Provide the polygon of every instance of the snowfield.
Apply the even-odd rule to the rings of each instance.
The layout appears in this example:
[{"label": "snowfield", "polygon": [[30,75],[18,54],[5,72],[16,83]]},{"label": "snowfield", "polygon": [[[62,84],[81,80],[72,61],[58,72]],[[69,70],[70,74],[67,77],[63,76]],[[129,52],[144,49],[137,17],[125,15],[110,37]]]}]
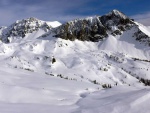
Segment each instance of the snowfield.
[{"label": "snowfield", "polygon": [[52,77],[47,75],[42,75],[44,74],[30,72],[22,70],[21,72],[20,70],[8,69],[6,71],[6,67],[2,67],[0,73],[1,80],[0,81],[0,112],[3,113],[27,113],[25,112],[31,113],[35,112],[36,113],[45,113],[49,112],[58,113],[60,112],[69,113],[77,109],[78,107],[79,106],[75,105],[77,101],[81,98],[82,93],[89,93],[94,91],[101,87],[99,87],[99,86],[87,83],[84,83],[75,81],[71,81],[60,79],[56,77]]},{"label": "snowfield", "polygon": [[44,75],[40,73],[32,72],[18,69],[14,69],[8,68],[1,66],[0,71],[0,112],[3,113],[48,113],[46,112],[59,113],[61,112],[66,113],[99,113],[97,112],[106,113],[149,113],[150,90],[150,88],[142,86],[143,87],[133,87],[125,85],[126,86],[115,86],[110,89],[105,89],[101,88],[101,86],[85,82],[61,79],[47,75]]},{"label": "snowfield", "polygon": [[[121,34],[115,36],[110,33],[107,37],[98,42],[75,40],[74,41],[66,40],[58,37],[56,38],[51,30],[52,29],[61,25],[59,22],[46,22],[33,18],[29,18],[29,19],[18,21],[10,26],[1,28],[0,31],[1,40],[0,45],[0,113],[78,113],[149,113],[150,109],[150,53],[149,38],[146,36],[150,36],[150,28],[135,22],[136,26],[134,26],[130,29],[121,32]],[[135,36],[136,31],[142,36],[146,37],[139,41]],[[116,15],[120,15],[122,14],[115,10]],[[121,18],[127,18],[125,15]],[[92,21],[92,17],[88,19]],[[117,28],[113,26],[115,30]]]}]

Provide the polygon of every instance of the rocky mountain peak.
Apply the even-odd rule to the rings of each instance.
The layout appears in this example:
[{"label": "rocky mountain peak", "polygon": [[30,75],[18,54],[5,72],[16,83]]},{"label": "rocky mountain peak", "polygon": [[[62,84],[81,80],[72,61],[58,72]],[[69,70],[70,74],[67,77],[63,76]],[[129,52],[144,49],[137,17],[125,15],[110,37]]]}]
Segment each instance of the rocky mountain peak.
[{"label": "rocky mountain peak", "polygon": [[41,29],[43,33],[38,36],[41,37],[46,37],[50,35],[52,35],[57,38],[60,38],[68,40],[72,40],[72,41],[76,39],[83,41],[88,41],[97,42],[102,40],[106,38],[110,35],[116,36],[117,35],[121,35],[126,31],[131,29],[134,27],[137,29],[134,34],[133,37],[138,41],[143,42],[149,45],[150,45],[149,38],[149,36],[147,35],[139,29],[139,27],[134,20],[131,19],[121,12],[117,10],[113,10],[107,14],[100,16],[89,17],[82,19],[76,19],[72,21],[67,22],[61,25],[59,22],[46,22],[33,17],[28,18],[26,19],[18,20],[14,23],[8,27],[4,27],[0,28],[0,38],[3,42],[7,43],[12,41],[13,38],[13,40],[17,39],[24,38],[27,34],[35,32]]},{"label": "rocky mountain peak", "polygon": [[37,30],[42,29],[46,32],[52,28],[52,27],[45,22],[33,17],[30,17],[30,18],[19,20],[18,20],[14,23],[5,29],[6,30],[2,33],[1,38],[3,42],[9,42],[9,39],[7,38],[12,37],[21,37],[23,38],[27,35],[25,34],[31,33],[35,31],[39,31]]},{"label": "rocky mountain peak", "polygon": [[107,15],[120,18],[124,19],[129,18],[127,16],[118,10],[115,9],[113,10],[107,14]]},{"label": "rocky mountain peak", "polygon": [[73,40],[78,39],[83,41],[85,40],[89,41],[93,41],[95,42],[101,40],[102,40],[108,36],[110,34],[115,36],[116,35],[121,35],[123,31],[130,29],[133,25],[135,25],[133,21],[125,15],[119,11],[118,10],[114,10],[103,16],[90,17],[83,19],[77,19],[73,21],[68,22],[60,26],[54,30],[54,31],[56,35],[54,36],[59,37],[65,39]]},{"label": "rocky mountain peak", "polygon": [[42,21],[37,19],[38,18],[31,17],[30,18],[19,20],[16,21],[16,22],[9,26],[10,29],[14,28],[15,29],[19,29],[29,26],[35,27],[33,26],[39,26],[43,24],[43,22]]}]

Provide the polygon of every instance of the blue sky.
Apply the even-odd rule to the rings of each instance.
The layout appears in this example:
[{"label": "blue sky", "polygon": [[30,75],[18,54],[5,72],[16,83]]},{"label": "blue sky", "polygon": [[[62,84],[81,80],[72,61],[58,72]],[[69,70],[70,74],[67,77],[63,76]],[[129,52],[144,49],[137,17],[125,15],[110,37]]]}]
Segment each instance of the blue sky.
[{"label": "blue sky", "polygon": [[90,16],[98,15],[102,15],[105,14],[114,9],[117,9],[124,13],[130,17],[146,25],[150,25],[150,1],[148,0],[0,0],[0,26],[5,25],[7,26],[18,20],[25,18],[31,17],[35,17],[42,20],[51,21],[60,21],[61,23],[78,18],[82,18]]}]

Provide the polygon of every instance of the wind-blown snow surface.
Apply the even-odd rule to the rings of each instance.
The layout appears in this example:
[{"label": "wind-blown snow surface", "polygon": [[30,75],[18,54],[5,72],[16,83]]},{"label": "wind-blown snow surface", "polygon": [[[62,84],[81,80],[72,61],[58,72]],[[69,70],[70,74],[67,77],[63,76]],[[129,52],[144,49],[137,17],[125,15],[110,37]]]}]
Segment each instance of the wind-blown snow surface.
[{"label": "wind-blown snow surface", "polygon": [[93,85],[88,83],[84,83],[75,81],[71,81],[60,79],[56,77],[47,76],[43,75],[43,74],[30,72],[11,69],[8,68],[6,71],[6,67],[1,67],[0,72],[0,78],[1,76],[0,83],[0,112],[3,113],[49,113],[47,112],[58,113],[62,112],[65,113],[69,113],[73,111],[79,107],[75,105],[77,101],[81,98],[80,95],[85,92],[87,93],[95,91],[100,86]]},{"label": "wind-blown snow surface", "polygon": [[72,81],[56,78],[58,77],[53,77],[34,72],[30,72],[23,70],[16,69],[16,70],[8,68],[1,66],[0,71],[0,112],[3,113],[49,113],[47,112],[58,113],[62,112],[65,113],[98,113],[96,112],[106,113],[149,113],[150,89],[145,87],[138,88],[129,86],[114,87],[111,89],[103,89],[98,85],[96,85],[89,83],[78,81]]},{"label": "wind-blown snow surface", "polygon": [[[39,36],[46,32],[41,29],[27,34],[24,38],[14,39],[7,44],[1,42],[0,45],[0,106],[0,112],[5,113],[46,113],[50,112],[55,113],[95,113],[99,112],[104,113],[148,113],[150,109],[149,106],[150,97],[149,92],[149,87],[144,86],[144,84],[140,82],[138,78],[150,79],[150,47],[146,46],[142,43],[135,40],[133,33],[136,28],[132,28],[131,30],[126,31],[121,35],[115,37],[111,35],[102,41],[98,42],[78,41],[80,40],[71,41],[53,37],[52,34],[44,38]],[[103,89],[102,85],[111,83],[112,89]],[[145,33],[150,34],[142,25],[140,29],[145,31]]]},{"label": "wind-blown snow surface", "polygon": [[102,90],[91,94],[84,97],[77,102],[77,105],[80,106],[78,111],[74,113],[110,113],[145,113],[149,113],[149,109],[150,93],[150,89],[141,89],[130,87],[117,87],[107,90]]}]

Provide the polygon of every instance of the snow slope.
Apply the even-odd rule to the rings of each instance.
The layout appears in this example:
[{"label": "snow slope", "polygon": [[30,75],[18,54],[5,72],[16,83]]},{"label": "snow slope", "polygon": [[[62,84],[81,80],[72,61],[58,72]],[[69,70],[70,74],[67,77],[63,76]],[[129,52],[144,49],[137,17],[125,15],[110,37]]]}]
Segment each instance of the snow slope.
[{"label": "snow slope", "polygon": [[137,87],[126,86],[114,87],[110,89],[102,89],[99,85],[95,85],[90,83],[60,79],[59,78],[41,74],[42,73],[30,72],[24,70],[20,71],[20,69],[12,69],[8,68],[1,66],[0,71],[0,78],[1,76],[0,83],[0,112],[5,113],[45,113],[49,112],[58,113],[62,112],[65,113],[95,113],[99,112],[106,113],[143,113],[149,113],[149,108],[150,94],[149,96],[150,89],[146,87],[141,87],[135,88]]},{"label": "snow slope", "polygon": [[[64,29],[59,29],[61,24],[58,22],[46,22],[33,18],[28,18],[17,22],[8,27],[3,27],[0,32],[1,35],[0,50],[0,112],[5,113],[46,113],[50,112],[57,113],[63,112],[64,113],[95,113],[99,112],[106,113],[148,113],[149,109],[149,102],[150,98],[149,94],[150,78],[150,46],[148,46],[150,33],[149,28],[140,24],[135,22],[134,26],[130,26],[131,28],[124,31],[120,31],[119,34],[111,34],[119,27],[111,26],[113,31],[107,31],[108,36],[98,41],[94,42],[85,40],[83,41],[76,39],[72,41],[63,39],[55,36],[55,29],[63,30]],[[119,17],[127,19],[126,16],[116,10],[114,10],[106,16],[115,15],[114,18]],[[137,38],[142,38],[142,40],[137,40]],[[92,18],[88,18],[93,22]],[[70,26],[74,29],[74,25]]]},{"label": "snow slope", "polygon": [[103,90],[96,92],[95,92],[90,95],[88,95],[78,101],[77,104],[79,107],[79,109],[75,112],[73,113],[99,113],[97,112],[106,113],[149,113],[149,109],[150,93],[150,89],[142,89],[126,87],[117,87],[107,90]]},{"label": "snow slope", "polygon": [[7,68],[1,66],[0,73],[0,102],[0,112],[3,113],[48,113],[46,112],[61,113],[59,112],[69,113],[73,111],[78,108],[75,104],[80,98],[81,93],[85,92],[88,93],[95,91],[100,86],[90,84],[88,83],[73,81],[71,81],[60,79],[56,77],[47,76],[39,73],[28,72],[23,70],[18,69],[14,70],[15,69],[10,69],[4,70]]},{"label": "snow slope", "polygon": [[[134,36],[133,38],[132,36],[137,29],[136,28],[132,28],[131,30],[126,31],[121,35],[115,37],[113,36],[109,36],[103,43],[99,45],[99,49],[107,50],[115,52],[119,52],[123,53],[128,54],[132,57],[136,57],[135,58],[137,57],[143,59],[150,59],[150,52],[149,47],[145,46],[146,45],[142,43],[135,40]],[[143,29],[147,28],[145,27],[140,26],[140,29],[144,31]],[[147,34],[150,35],[150,32],[148,31],[147,30]]]}]

